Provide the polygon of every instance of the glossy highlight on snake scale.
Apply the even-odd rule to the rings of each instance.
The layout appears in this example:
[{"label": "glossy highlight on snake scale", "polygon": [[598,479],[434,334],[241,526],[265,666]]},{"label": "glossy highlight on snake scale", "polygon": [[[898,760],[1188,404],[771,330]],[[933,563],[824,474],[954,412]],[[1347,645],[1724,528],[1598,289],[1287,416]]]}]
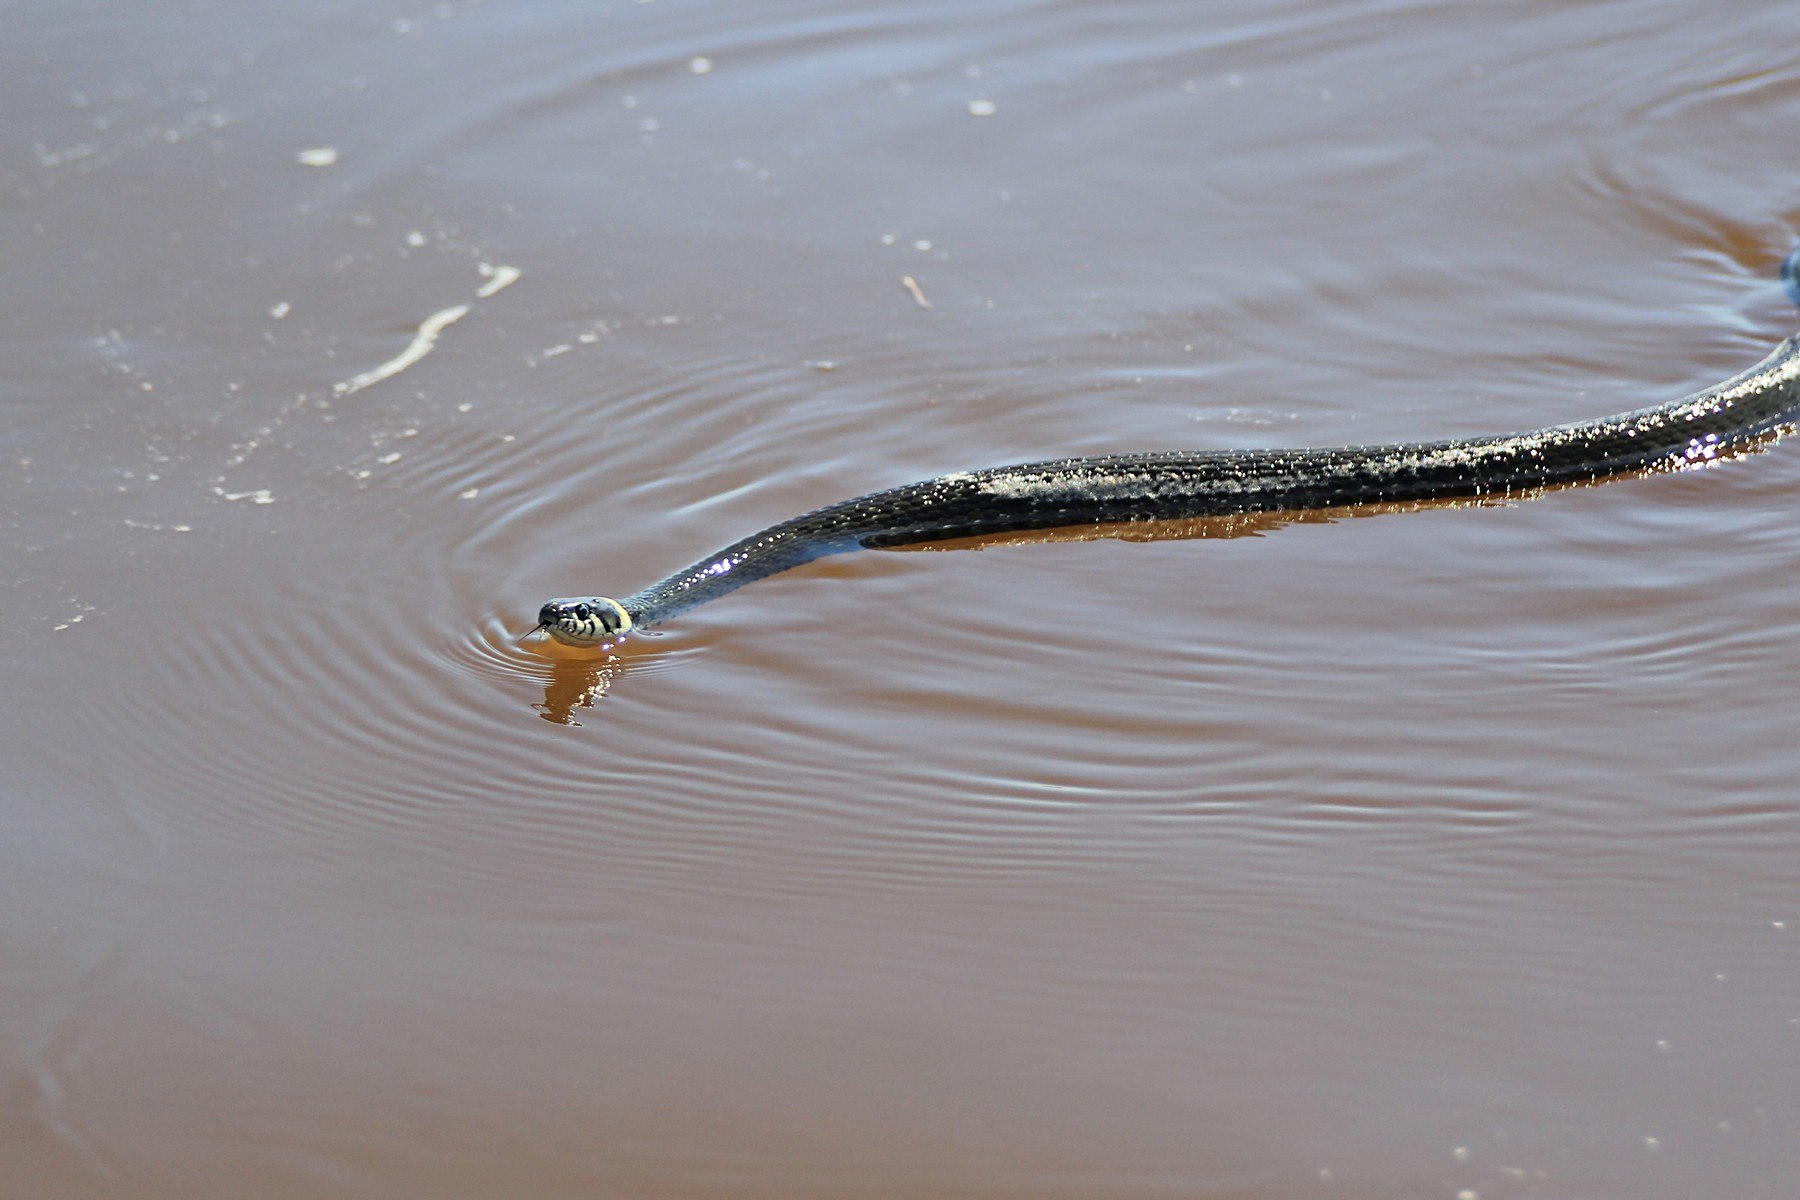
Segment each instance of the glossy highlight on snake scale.
[{"label": "glossy highlight on snake scale", "polygon": [[[1059,459],[955,473],[842,501],[770,526],[620,600],[596,596],[554,599],[541,606],[536,628],[567,647],[609,645],[748,584],[823,557],[863,549],[894,548],[1008,532],[1427,500],[1492,497],[1643,471],[1689,469],[1800,421],[1800,333],[1783,340],[1761,363],[1723,382],[1677,400],[1606,417],[1506,435],[1332,448],[1232,451],[1169,451]],[[1783,286],[1800,304],[1799,248],[1782,265]]]}]

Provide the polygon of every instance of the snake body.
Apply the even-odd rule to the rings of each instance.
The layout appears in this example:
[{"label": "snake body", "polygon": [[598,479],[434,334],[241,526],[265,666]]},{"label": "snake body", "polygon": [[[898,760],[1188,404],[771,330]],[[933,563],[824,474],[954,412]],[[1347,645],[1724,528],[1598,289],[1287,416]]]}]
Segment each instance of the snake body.
[{"label": "snake body", "polygon": [[[1687,468],[1704,463],[1800,421],[1800,334],[1796,333],[1750,370],[1681,399],[1603,418],[1496,436],[1332,448],[1144,453],[1057,459],[946,475],[842,501],[770,526],[620,600],[594,596],[553,599],[540,609],[538,626],[558,642],[579,648],[611,643],[753,582],[823,557],[861,549],[890,548],[1017,531],[1465,497],[1496,496],[1638,472]],[[1798,250],[1783,275],[1791,284]]]}]

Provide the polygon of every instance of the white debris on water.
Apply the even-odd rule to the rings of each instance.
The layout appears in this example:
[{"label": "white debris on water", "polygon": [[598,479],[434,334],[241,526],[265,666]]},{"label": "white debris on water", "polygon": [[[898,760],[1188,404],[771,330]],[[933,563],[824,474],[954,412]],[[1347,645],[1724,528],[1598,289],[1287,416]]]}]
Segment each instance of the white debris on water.
[{"label": "white debris on water", "polygon": [[335,164],[338,160],[338,152],[335,148],[327,146],[304,149],[296,153],[296,161],[302,165],[317,167],[323,167]]},{"label": "white debris on water", "polygon": [[269,314],[272,319],[280,320],[286,316],[291,310],[291,305],[285,301],[277,303],[270,308]]},{"label": "white debris on water", "polygon": [[968,102],[968,111],[971,116],[984,117],[995,115],[998,106],[992,100],[978,99]]},{"label": "white debris on water", "polygon": [[458,499],[469,500],[476,498],[479,494],[480,489],[477,487],[470,487],[458,493]]},{"label": "white debris on water", "polygon": [[711,59],[704,56],[695,56],[689,60],[688,66],[691,73],[698,75],[710,73],[714,65]]},{"label": "white debris on water", "polygon": [[234,493],[229,493],[215,485],[212,489],[214,494],[228,501],[236,501],[248,499],[257,505],[265,505],[274,503],[274,498],[270,490],[266,488]]},{"label": "white debris on water", "polygon": [[378,366],[334,385],[334,394],[341,396],[350,394],[389,378],[415,364],[431,351],[440,332],[467,314],[471,306],[462,304],[434,313],[423,322],[409,345],[397,356]]},{"label": "white debris on water", "polygon": [[33,149],[40,166],[48,168],[87,158],[96,152],[96,147],[89,143],[82,143],[65,149],[52,151],[41,144],[35,144]]},{"label": "white debris on water", "polygon": [[519,280],[522,276],[522,271],[518,268],[506,265],[498,265],[481,262],[478,268],[483,277],[488,281],[477,290],[476,297],[484,299],[490,297]]}]

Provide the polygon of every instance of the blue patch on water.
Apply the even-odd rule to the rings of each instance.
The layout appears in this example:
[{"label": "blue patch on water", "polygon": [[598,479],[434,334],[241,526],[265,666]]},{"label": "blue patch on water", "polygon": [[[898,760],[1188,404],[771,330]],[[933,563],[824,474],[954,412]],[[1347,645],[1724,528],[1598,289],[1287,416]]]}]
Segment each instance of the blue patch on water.
[{"label": "blue patch on water", "polygon": [[1780,272],[1780,278],[1785,291],[1796,304],[1800,306],[1800,246],[1797,246],[1783,262]]}]

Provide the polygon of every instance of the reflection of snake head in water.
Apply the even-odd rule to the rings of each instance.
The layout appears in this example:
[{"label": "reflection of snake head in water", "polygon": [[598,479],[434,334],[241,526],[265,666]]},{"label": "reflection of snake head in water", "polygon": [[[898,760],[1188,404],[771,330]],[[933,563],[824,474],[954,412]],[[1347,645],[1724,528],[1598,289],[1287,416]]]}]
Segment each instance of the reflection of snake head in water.
[{"label": "reflection of snake head in water", "polygon": [[538,615],[538,626],[530,632],[545,631],[556,641],[565,645],[580,647],[592,647],[621,640],[634,624],[632,617],[618,601],[602,597],[578,597],[552,600],[542,606]]},{"label": "reflection of snake head in water", "polygon": [[[1722,383],[1685,397],[1616,415],[1520,433],[1420,442],[1309,449],[1156,452],[1054,460],[952,474],[851,499],[770,526],[621,601],[594,596],[553,600],[540,610],[538,628],[566,647],[601,647],[749,583],[825,556],[861,549],[896,548],[1008,533],[1469,498],[1516,496],[1546,487],[1704,465],[1800,422],[1800,335],[1781,342],[1763,362]],[[1782,266],[1783,287],[1800,304],[1799,249]]]}]

